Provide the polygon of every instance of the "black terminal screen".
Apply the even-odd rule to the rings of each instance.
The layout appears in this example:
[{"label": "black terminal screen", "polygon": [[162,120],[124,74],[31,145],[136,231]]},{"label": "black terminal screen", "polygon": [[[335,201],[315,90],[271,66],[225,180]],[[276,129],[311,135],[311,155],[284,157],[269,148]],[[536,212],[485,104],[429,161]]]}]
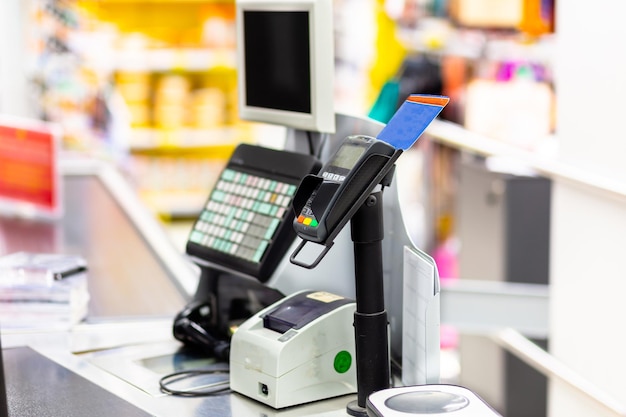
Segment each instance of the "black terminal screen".
[{"label": "black terminal screen", "polygon": [[244,29],[245,73],[245,98],[248,106],[281,110],[310,114],[312,106],[311,101],[311,69],[309,23],[309,13],[305,11],[245,11],[243,15]]}]

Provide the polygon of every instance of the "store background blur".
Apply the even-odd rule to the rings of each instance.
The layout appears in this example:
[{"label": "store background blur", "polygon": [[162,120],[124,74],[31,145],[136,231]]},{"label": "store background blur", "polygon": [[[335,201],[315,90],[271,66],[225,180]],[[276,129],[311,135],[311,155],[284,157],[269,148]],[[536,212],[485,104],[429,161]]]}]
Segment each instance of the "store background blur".
[{"label": "store background blur", "polygon": [[[477,235],[463,235],[462,171],[477,161],[489,172],[504,176],[488,176],[485,194],[475,190],[469,193],[491,208],[507,193],[509,175],[534,177],[539,172],[555,180],[549,212],[549,277],[551,296],[550,352],[603,389],[619,397],[625,365],[614,366],[601,358],[619,358],[626,347],[626,340],[615,332],[626,309],[620,301],[623,288],[621,254],[625,233],[623,139],[618,100],[623,94],[624,61],[614,46],[626,38],[623,21],[626,6],[615,0],[602,0],[592,7],[585,1],[524,0],[335,0],[336,111],[387,120],[408,93],[444,94],[452,98],[440,119],[451,123],[434,128],[405,157],[398,176],[407,225],[417,245],[437,259],[443,281],[460,278],[508,280],[500,265],[492,266],[494,255]],[[44,119],[63,126],[63,155],[84,155],[111,161],[122,170],[145,202],[165,224],[177,244],[183,248],[190,225],[234,145],[245,141],[280,147],[282,128],[238,120],[234,33],[234,1],[170,0],[3,0],[0,5],[0,113]],[[568,385],[553,383],[549,388],[548,415],[605,415],[584,400],[569,403],[573,394]],[[476,390],[497,408],[505,411],[503,385],[491,382],[490,388]],[[488,348],[475,361],[485,374],[491,374],[490,360],[499,361],[500,354]],[[463,260],[480,249],[480,274]],[[590,279],[595,289],[612,288],[600,303],[590,295]],[[459,344],[453,331],[446,340],[452,348]],[[468,145],[477,140],[488,145],[477,150]],[[572,260],[589,259],[589,267]],[[447,374],[457,380],[457,368]]]},{"label": "store background blur", "polygon": [[[238,118],[235,55],[234,2],[186,0],[33,0],[4,4],[11,41],[5,45],[1,112],[24,115],[59,123],[63,129],[63,149],[113,160],[124,169],[144,200],[163,218],[194,217],[220,168],[236,144],[266,138],[269,146],[281,146],[279,133],[269,127],[243,122]],[[408,93],[444,94],[453,98],[443,117],[475,132],[528,149],[536,149],[549,142],[553,128],[554,101],[552,90],[551,44],[554,25],[554,1],[424,0],[336,0],[335,5],[336,73],[336,110],[347,114],[368,115],[385,123]],[[447,207],[436,207],[436,217],[450,217]],[[422,243],[437,237],[419,237],[424,231],[413,232]],[[12,8],[23,20],[8,19]],[[24,102],[19,107],[13,98],[18,94]]]},{"label": "store background blur", "polygon": [[[183,252],[189,228],[231,151],[240,142],[254,142],[281,148],[282,128],[241,121],[237,114],[237,102],[234,1],[168,0],[12,0],[2,6],[4,30],[3,56],[0,112],[57,122],[62,128],[62,153],[110,160],[122,170],[146,205],[163,221],[177,245]],[[335,0],[335,103],[337,112],[371,117],[385,123],[407,95],[412,93],[448,95],[452,99],[441,118],[470,131],[526,150],[543,152],[553,146],[554,104],[551,60],[554,28],[554,0]],[[409,232],[418,246],[434,256],[443,282],[459,278],[461,240],[456,230],[458,212],[459,150],[425,138],[407,155],[398,175]],[[456,354],[459,339],[454,329],[445,328],[442,347],[454,356],[442,373],[447,380],[459,382]],[[500,393],[481,392],[500,409],[505,408]],[[497,273],[492,279],[506,279]]]}]

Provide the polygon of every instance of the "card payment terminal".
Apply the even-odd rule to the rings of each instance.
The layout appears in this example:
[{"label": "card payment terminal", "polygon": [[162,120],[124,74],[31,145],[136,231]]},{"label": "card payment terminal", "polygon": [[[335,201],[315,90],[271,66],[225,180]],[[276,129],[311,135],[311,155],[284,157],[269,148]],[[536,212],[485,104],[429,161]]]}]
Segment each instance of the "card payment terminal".
[{"label": "card payment terminal", "polygon": [[376,185],[383,183],[388,173],[393,172],[393,165],[403,151],[385,142],[369,136],[355,135],[346,138],[328,163],[323,167],[318,175],[306,175],[294,196],[293,205],[296,216],[293,223],[295,232],[303,241],[293,254],[290,260],[295,264],[309,268],[315,267],[325,252],[313,264],[304,264],[296,258],[299,251],[307,241],[318,243],[330,248],[335,237],[364,202]]}]

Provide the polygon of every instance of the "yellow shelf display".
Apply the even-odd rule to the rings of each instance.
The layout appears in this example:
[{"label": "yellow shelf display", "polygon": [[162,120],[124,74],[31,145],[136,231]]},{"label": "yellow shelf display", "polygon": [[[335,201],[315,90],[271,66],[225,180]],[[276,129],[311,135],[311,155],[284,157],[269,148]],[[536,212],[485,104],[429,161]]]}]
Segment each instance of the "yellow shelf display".
[{"label": "yellow shelf display", "polygon": [[250,141],[251,126],[238,120],[235,51],[235,24],[234,1],[160,0],[76,0],[86,17],[86,25],[94,28],[105,27],[115,34],[114,47],[111,56],[111,84],[123,103],[122,109],[130,127],[127,140],[130,151],[128,170],[141,197],[161,216],[191,215],[200,208],[214,178],[237,144]]}]

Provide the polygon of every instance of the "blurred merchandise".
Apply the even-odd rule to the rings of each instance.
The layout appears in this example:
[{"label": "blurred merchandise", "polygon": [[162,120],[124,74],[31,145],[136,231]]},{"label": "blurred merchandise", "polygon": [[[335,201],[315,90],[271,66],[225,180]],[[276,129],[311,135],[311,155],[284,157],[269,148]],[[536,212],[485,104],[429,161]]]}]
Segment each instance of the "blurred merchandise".
[{"label": "blurred merchandise", "polygon": [[548,139],[553,130],[554,100],[554,93],[548,83],[536,79],[531,68],[522,64],[513,69],[513,73],[496,80],[484,79],[476,79],[470,82],[467,88],[465,100],[465,126],[468,130],[530,150],[535,149],[544,141]]},{"label": "blurred merchandise", "polygon": [[156,127],[175,129],[183,127],[187,124],[186,117],[188,113],[187,104],[189,100],[190,84],[188,79],[181,75],[168,74],[159,78],[156,86],[154,102],[154,122]]},{"label": "blurred merchandise", "polygon": [[460,26],[487,29],[515,29],[531,36],[539,36],[554,31],[554,0],[450,0],[449,11],[450,15]]},{"label": "blurred merchandise", "polygon": [[68,328],[84,319],[87,314],[89,298],[86,273],[87,267],[85,260],[79,256],[55,254],[42,254],[18,252],[0,257],[0,320],[4,328],[22,329],[43,328],[49,329],[58,328]]},{"label": "blurred merchandise", "polygon": [[0,285],[5,288],[14,287],[52,287],[56,282],[87,270],[86,262],[81,257],[50,254],[38,254],[23,252],[18,252],[13,254],[0,257]]},{"label": "blurred merchandise", "polygon": [[448,55],[441,58],[442,94],[450,97],[450,104],[446,107],[442,113],[442,118],[461,125],[463,122],[464,102],[465,98],[465,91],[471,68],[471,63],[467,58],[460,56]]},{"label": "blurred merchandise", "polygon": [[[42,119],[55,121],[63,127],[62,149],[112,160],[125,171],[152,209],[164,216],[173,216],[198,210],[198,201],[212,185],[213,169],[226,159],[236,144],[250,141],[251,127],[238,119],[235,56],[235,30],[234,1],[214,2],[163,0],[147,2],[139,0],[33,0],[29,8],[29,76],[35,88],[37,112]],[[173,175],[163,177],[164,171]]]},{"label": "blurred merchandise", "polygon": [[130,120],[131,126],[149,126],[151,123],[151,75],[146,71],[118,71],[115,75],[115,83],[117,90],[123,99],[130,113]]},{"label": "blurred merchandise", "polygon": [[212,188],[226,160],[230,148],[226,148],[221,152],[209,152],[191,148],[186,152],[180,151],[159,155],[152,152],[139,152],[132,159],[129,168],[135,187],[143,201],[164,219],[175,218],[195,218],[199,213],[206,199],[206,195]]},{"label": "blurred merchandise", "polygon": [[31,57],[28,67],[28,74],[37,97],[34,101],[35,113],[44,120],[59,123],[63,129],[63,146],[74,148],[98,150],[115,146],[109,134],[108,128],[111,116],[107,108],[107,76],[89,63],[89,57],[81,54],[83,43],[77,42],[84,29],[79,11],[73,1],[34,0],[29,2],[28,15],[30,22],[28,36],[29,53]]},{"label": "blurred merchandise", "polygon": [[452,0],[450,3],[450,12],[451,16],[459,25],[469,27],[494,28],[515,28],[522,19],[523,4],[524,0]]},{"label": "blurred merchandise", "polygon": [[195,90],[190,97],[190,109],[191,117],[190,124],[198,128],[215,128],[223,125],[228,120],[226,109],[227,98],[226,94],[216,87],[209,87]]},{"label": "blurred merchandise", "polygon": [[415,92],[420,92],[420,94],[437,95],[442,95],[442,88],[441,71],[438,61],[424,54],[416,54],[418,55],[409,56],[404,60],[398,73],[394,78],[385,83],[368,116],[386,124],[407,97]]},{"label": "blurred merchandise", "polygon": [[[393,39],[387,38],[394,33],[387,28],[379,31],[377,20],[381,14],[377,4],[381,0],[334,0],[335,72],[335,109],[357,114],[364,113],[369,105],[371,95],[376,93],[379,86],[372,83],[369,72],[375,66],[382,65],[386,67],[391,66],[391,74],[395,70],[396,62],[377,59],[377,54],[372,45],[385,45],[390,53],[394,53],[397,43]],[[361,24],[355,25],[355,20]],[[377,43],[377,37],[382,38]],[[389,68],[384,68],[385,73]]]},{"label": "blurred merchandise", "polygon": [[522,19],[518,26],[520,30],[526,34],[533,36],[538,36],[549,33],[553,33],[555,29],[555,0],[525,0],[523,3],[523,14]]},{"label": "blurred merchandise", "polygon": [[385,122],[384,115],[391,111],[388,101],[396,93],[400,98],[411,93],[444,94],[452,99],[442,114],[442,118],[463,125],[467,130],[533,150],[553,134],[555,108],[552,76],[554,41],[554,0],[449,0],[445,1],[423,0],[385,0],[385,10],[395,22],[398,36],[408,49],[400,67],[381,89],[369,116]]}]

